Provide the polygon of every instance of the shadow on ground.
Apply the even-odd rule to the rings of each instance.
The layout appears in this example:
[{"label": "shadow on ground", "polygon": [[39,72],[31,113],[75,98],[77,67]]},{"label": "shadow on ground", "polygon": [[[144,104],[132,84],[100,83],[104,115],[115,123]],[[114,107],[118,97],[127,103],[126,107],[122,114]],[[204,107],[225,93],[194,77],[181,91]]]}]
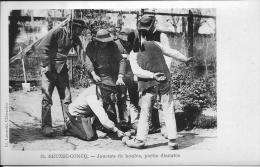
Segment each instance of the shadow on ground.
[{"label": "shadow on ground", "polygon": [[[178,139],[179,149],[182,149],[190,147],[198,144],[203,142],[205,138],[209,138],[210,137],[205,137],[197,136],[199,135],[195,133],[183,132],[181,133],[179,133],[177,134],[181,136]],[[153,148],[163,146],[167,146],[168,144],[168,140],[164,139],[164,141],[159,143],[147,145],[146,148]],[[152,138],[150,139],[154,139],[156,138]]]},{"label": "shadow on ground", "polygon": [[45,137],[42,135],[40,126],[38,125],[32,125],[30,126],[19,126],[19,128],[11,128],[9,129],[10,143],[17,144],[15,143],[23,142],[27,142],[29,143],[38,140],[45,140],[60,139],[64,138],[63,134],[62,133],[63,126],[62,125],[54,127],[53,128],[54,132],[55,135],[52,137],[51,138]]}]

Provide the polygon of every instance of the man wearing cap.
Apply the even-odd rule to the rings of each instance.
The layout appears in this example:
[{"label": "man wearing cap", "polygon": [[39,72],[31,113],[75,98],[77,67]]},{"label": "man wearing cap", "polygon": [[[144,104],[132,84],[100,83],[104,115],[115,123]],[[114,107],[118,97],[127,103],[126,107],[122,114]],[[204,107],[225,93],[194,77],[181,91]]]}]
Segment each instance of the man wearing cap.
[{"label": "man wearing cap", "polygon": [[[113,40],[113,37],[111,37],[108,31],[104,29],[102,29],[97,32],[96,37],[94,37],[92,41],[87,45],[86,52],[87,55],[85,65],[87,70],[92,76],[95,82],[101,82],[103,85],[111,87],[115,87],[117,85],[124,85],[123,78],[125,71],[126,62],[120,53],[117,46]],[[109,118],[115,122],[118,122],[118,117],[119,115],[115,113],[109,113]],[[106,101],[104,101],[104,107],[106,111],[113,106]],[[103,92],[107,92],[103,90],[102,95],[103,97]]]},{"label": "man wearing cap", "polygon": [[[138,108],[139,96],[138,91],[138,87],[137,83],[134,79],[134,75],[131,68],[130,63],[128,59],[130,51],[134,49],[136,51],[138,51],[138,48],[134,48],[135,42],[137,42],[138,38],[138,32],[136,32],[132,29],[128,28],[122,28],[118,36],[118,40],[115,41],[121,54],[126,60],[126,71],[124,79],[125,85],[125,86],[121,88],[121,90],[119,94],[119,103],[118,105],[120,109],[121,113],[121,119],[126,122],[130,122],[132,126],[133,129],[136,129],[137,125],[138,117],[139,113]],[[126,102],[126,96],[128,90],[130,101],[129,110],[129,114],[127,113]],[[130,120],[128,120],[128,115],[130,115]]]},{"label": "man wearing cap", "polygon": [[43,97],[42,102],[42,132],[44,136],[51,137],[53,134],[51,113],[52,99],[52,92],[56,86],[60,97],[65,124],[66,123],[68,110],[68,106],[71,102],[71,96],[69,84],[68,69],[66,63],[67,57],[70,50],[73,46],[79,55],[79,49],[83,47],[79,38],[82,32],[85,27],[85,21],[73,19],[75,20],[70,20],[68,25],[63,27],[58,28],[50,31],[42,40],[39,45],[36,49],[41,59],[41,84]]},{"label": "man wearing cap", "polygon": [[[167,66],[165,60],[163,56],[164,55],[174,58],[180,61],[187,62],[192,58],[188,58],[176,50],[164,46],[158,42],[152,41],[147,41],[151,34],[148,30],[142,28],[139,21],[138,27],[141,43],[141,47],[142,51],[138,53],[130,52],[130,63],[134,74],[138,76],[138,90],[143,93],[140,100],[141,102],[141,110],[138,125],[137,131],[136,138],[126,141],[127,146],[137,148],[142,148],[145,146],[145,142],[149,129],[149,119],[151,116],[151,109],[158,95],[159,96],[162,104],[162,109],[164,113],[165,122],[169,141],[168,142],[170,149],[178,149],[177,138],[177,133],[176,122],[173,107],[173,100],[171,86],[170,84],[171,80],[169,68]],[[161,73],[161,77],[158,77],[157,73]]]},{"label": "man wearing cap", "polygon": [[[169,40],[166,34],[156,29],[156,28],[155,24],[156,20],[155,16],[144,15],[140,20],[140,21],[138,25],[139,26],[138,29],[141,29],[146,30],[150,32],[147,37],[147,41],[155,41],[160,42],[163,46],[168,47],[170,47]],[[159,115],[160,115],[159,119],[161,127],[161,134],[166,138],[167,138],[167,134],[165,125],[164,116],[160,109],[159,111]],[[169,57],[164,55],[164,57],[167,67],[168,65],[169,70],[171,69],[171,65],[173,60],[173,58]]]}]

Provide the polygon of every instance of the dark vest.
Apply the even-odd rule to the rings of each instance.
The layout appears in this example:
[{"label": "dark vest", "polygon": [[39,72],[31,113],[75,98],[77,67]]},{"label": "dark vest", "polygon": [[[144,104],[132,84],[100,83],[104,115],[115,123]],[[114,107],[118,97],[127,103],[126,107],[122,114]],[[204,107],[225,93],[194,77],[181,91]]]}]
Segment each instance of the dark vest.
[{"label": "dark vest", "polygon": [[167,66],[161,50],[158,45],[154,44],[156,43],[152,41],[147,41],[143,43],[143,45],[145,50],[141,52],[138,53],[137,58],[138,65],[143,69],[146,70],[156,73],[157,72],[163,72],[167,79],[163,82],[158,82],[154,79],[150,79],[138,78],[138,90],[142,92],[152,87],[157,86],[160,94],[164,94],[168,92],[170,88],[170,72]]},{"label": "dark vest", "polygon": [[[160,39],[161,35],[161,32],[157,30],[155,32],[151,33],[147,36],[147,41],[154,41],[161,42],[161,37]],[[141,47],[141,51],[145,50],[144,49],[142,45]]]},{"label": "dark vest", "polygon": [[156,41],[161,42],[160,38],[161,34],[161,32],[157,30],[155,32],[150,34],[147,38],[147,41]]},{"label": "dark vest", "polygon": [[114,42],[109,42],[106,47],[102,48],[99,48],[101,47],[95,45],[94,41],[91,41],[88,45],[86,49],[86,53],[90,59],[93,64],[96,73],[101,77],[102,81],[109,80],[113,79],[112,80],[112,82],[116,83],[117,77],[119,72],[119,68],[118,61],[116,58],[116,56],[117,56],[115,52],[119,50]]},{"label": "dark vest", "polygon": [[161,33],[161,32],[156,30],[153,34],[153,40],[156,41],[161,42],[161,37],[160,39]]}]

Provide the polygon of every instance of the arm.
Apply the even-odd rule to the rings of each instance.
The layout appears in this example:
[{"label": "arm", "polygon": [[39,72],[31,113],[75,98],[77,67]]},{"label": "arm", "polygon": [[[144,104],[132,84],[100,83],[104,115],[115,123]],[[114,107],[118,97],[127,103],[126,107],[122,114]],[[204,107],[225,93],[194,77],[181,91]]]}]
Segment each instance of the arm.
[{"label": "arm", "polygon": [[125,57],[124,59],[120,52],[116,43],[114,41],[112,44],[111,42],[113,49],[113,55],[114,55],[116,60],[119,64],[119,76],[124,76],[126,68],[126,62]]},{"label": "arm", "polygon": [[135,75],[140,78],[146,78],[150,79],[148,78],[152,79],[154,77],[154,73],[143,69],[138,65],[137,60],[137,53],[135,53],[132,51],[129,56],[129,60],[130,62],[131,68],[134,74]]},{"label": "arm", "polygon": [[119,64],[119,71],[118,78],[116,82],[116,85],[125,85],[124,80],[123,82],[124,73],[125,75],[126,62],[124,58],[122,58]]},{"label": "arm", "polygon": [[94,71],[94,67],[93,64],[88,55],[86,55],[85,62],[84,66],[85,66],[88,72],[91,73]]},{"label": "arm", "polygon": [[125,85],[124,81],[123,80],[124,75],[126,70],[126,59],[124,58],[123,57],[121,54],[117,45],[114,41],[112,44],[111,42],[111,45],[113,49],[113,55],[118,63],[119,63],[119,65],[118,78],[116,82],[116,85]]},{"label": "arm", "polygon": [[180,61],[185,62],[189,60],[191,59],[189,58],[188,58],[182,54],[178,51],[169,47],[165,46],[164,46],[160,43],[159,42],[155,42],[160,49],[162,50],[163,54],[169,57],[171,57]]},{"label": "arm", "polygon": [[163,46],[170,47],[168,38],[166,34],[165,33],[161,33],[160,38],[161,43]]},{"label": "arm", "polygon": [[[162,42],[160,42],[163,46],[171,48],[169,42],[169,40],[166,34],[165,33],[161,33],[160,37],[160,41]],[[164,58],[167,65],[170,70],[171,68],[171,64],[173,59],[174,58],[170,57],[164,55]]]},{"label": "arm", "polygon": [[96,82],[100,82],[101,80],[99,76],[95,73],[93,64],[89,57],[86,55],[85,62],[84,66],[86,67],[87,71],[91,74],[93,78]]},{"label": "arm", "polygon": [[87,73],[90,73],[95,81],[96,82],[100,82],[101,80],[99,76],[97,75],[96,74],[94,70],[94,66],[89,56],[90,56],[91,49],[92,43],[89,43],[87,46],[86,51],[85,62],[84,66],[85,66],[87,71],[89,72]]},{"label": "arm", "polygon": [[122,58],[119,63],[119,75],[120,75],[124,76],[126,67],[126,61],[121,55]]},{"label": "arm", "polygon": [[89,73],[92,73],[94,70],[94,66],[92,62],[94,58],[90,56],[92,56],[91,52],[92,54],[93,52],[93,47],[94,45],[92,40],[91,42],[89,42],[86,48],[85,52],[86,56],[85,57],[85,63],[84,65]]},{"label": "arm", "polygon": [[90,95],[86,97],[88,104],[91,109],[97,117],[103,126],[113,131],[113,132],[117,132],[118,129],[116,128],[114,123],[108,118],[108,116],[105,111],[103,107],[103,103],[102,102],[98,100],[96,95]]}]

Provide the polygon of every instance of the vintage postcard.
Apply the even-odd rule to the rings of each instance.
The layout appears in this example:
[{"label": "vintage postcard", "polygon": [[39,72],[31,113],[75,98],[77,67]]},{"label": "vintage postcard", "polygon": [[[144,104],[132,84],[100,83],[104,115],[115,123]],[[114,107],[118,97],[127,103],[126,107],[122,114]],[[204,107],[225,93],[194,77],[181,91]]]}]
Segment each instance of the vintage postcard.
[{"label": "vintage postcard", "polygon": [[174,2],[166,1],[97,1],[83,2],[62,1],[58,2],[1,2],[1,9],[1,165],[206,165],[259,165],[260,148],[259,113],[259,79],[259,35],[260,21],[259,2],[239,1],[178,1]]}]

